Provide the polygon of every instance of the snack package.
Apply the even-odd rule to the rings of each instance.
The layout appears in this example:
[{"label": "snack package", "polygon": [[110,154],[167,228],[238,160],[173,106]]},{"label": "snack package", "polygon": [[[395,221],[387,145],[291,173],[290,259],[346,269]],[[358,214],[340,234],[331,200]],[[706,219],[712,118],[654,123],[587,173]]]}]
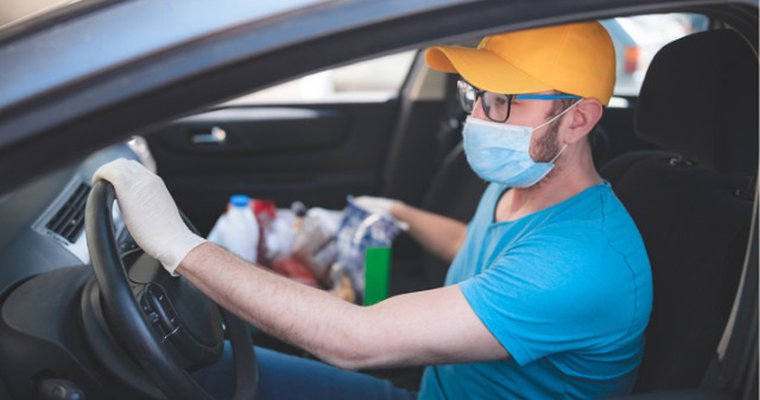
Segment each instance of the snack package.
[{"label": "snack package", "polygon": [[380,247],[387,248],[391,247],[393,240],[402,230],[401,224],[390,216],[371,213],[355,204],[352,197],[349,197],[347,206],[345,210],[337,236],[337,255],[338,270],[345,269],[358,296],[362,297],[365,289],[364,272],[365,253],[367,248],[374,247]]},{"label": "snack package", "polygon": [[330,273],[330,279],[333,283],[332,287],[329,292],[339,298],[351,303],[358,303],[356,294],[351,282],[351,280],[346,270],[339,263],[334,263],[330,268],[329,275]]}]

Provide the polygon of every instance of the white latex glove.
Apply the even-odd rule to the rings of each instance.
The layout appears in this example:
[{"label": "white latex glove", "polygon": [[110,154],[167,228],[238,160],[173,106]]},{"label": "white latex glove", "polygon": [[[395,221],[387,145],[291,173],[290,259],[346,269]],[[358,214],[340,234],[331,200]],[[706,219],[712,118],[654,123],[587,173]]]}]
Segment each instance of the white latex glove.
[{"label": "white latex glove", "polygon": [[184,223],[175,204],[162,179],[134,160],[118,159],[100,167],[93,175],[93,183],[101,179],[107,180],[114,186],[121,214],[130,233],[140,247],[148,254],[160,261],[164,267],[172,276],[176,276],[175,269],[188,252],[206,240],[192,233]]},{"label": "white latex glove", "polygon": [[353,198],[355,204],[365,210],[373,214],[379,214],[385,216],[392,216],[392,208],[399,202],[396,200],[380,197],[364,196]]},{"label": "white latex glove", "polygon": [[372,214],[377,214],[389,217],[393,219],[401,229],[408,230],[409,226],[406,222],[398,220],[397,218],[393,216],[392,211],[395,205],[400,201],[386,198],[367,196],[361,196],[353,199],[353,203]]}]

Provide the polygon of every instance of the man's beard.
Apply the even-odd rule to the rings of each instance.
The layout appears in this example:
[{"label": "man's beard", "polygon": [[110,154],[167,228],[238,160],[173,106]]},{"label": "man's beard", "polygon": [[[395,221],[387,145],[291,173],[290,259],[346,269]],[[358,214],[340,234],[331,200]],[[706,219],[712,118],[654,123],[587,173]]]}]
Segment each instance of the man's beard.
[{"label": "man's beard", "polygon": [[[558,139],[559,133],[559,128],[562,118],[549,124],[546,134],[544,135],[535,142],[537,155],[534,160],[537,162],[549,162],[556,157],[557,157],[562,148],[562,146]],[[557,175],[561,167],[557,164],[559,158],[556,159],[554,168],[551,169],[547,175],[538,182],[526,189],[535,189],[548,182]]]}]

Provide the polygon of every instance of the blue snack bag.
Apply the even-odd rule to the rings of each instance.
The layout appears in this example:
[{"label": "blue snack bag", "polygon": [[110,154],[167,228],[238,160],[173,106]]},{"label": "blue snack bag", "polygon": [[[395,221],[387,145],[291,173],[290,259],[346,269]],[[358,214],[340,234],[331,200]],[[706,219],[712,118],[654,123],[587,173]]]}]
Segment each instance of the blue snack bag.
[{"label": "blue snack bag", "polygon": [[347,271],[353,286],[359,296],[363,297],[365,285],[364,278],[364,266],[366,248],[379,247],[390,248],[395,237],[403,230],[398,221],[386,215],[374,214],[360,207],[353,200],[350,195],[347,199],[347,205],[337,236],[338,257],[337,262]]}]

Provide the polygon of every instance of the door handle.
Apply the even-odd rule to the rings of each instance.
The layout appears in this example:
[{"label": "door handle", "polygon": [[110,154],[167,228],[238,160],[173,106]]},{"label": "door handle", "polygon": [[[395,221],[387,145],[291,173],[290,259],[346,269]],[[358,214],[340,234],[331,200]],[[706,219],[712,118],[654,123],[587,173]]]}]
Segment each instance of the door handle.
[{"label": "door handle", "polygon": [[209,144],[220,145],[225,143],[227,135],[225,130],[218,126],[215,126],[211,128],[210,132],[206,133],[195,134],[191,136],[192,144]]}]

